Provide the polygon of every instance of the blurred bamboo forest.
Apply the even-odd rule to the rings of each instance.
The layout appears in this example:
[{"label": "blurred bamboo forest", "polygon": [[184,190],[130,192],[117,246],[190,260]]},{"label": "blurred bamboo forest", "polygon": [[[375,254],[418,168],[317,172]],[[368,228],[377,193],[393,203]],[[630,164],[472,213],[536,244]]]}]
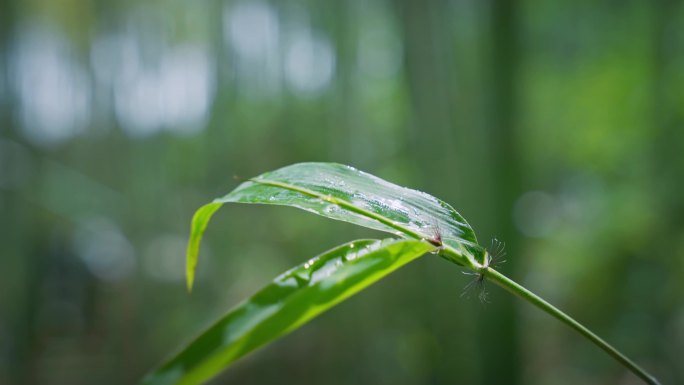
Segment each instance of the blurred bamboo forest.
[{"label": "blurred bamboo forest", "polygon": [[[508,262],[500,269],[576,317],[668,384],[684,384],[684,129],[684,7],[680,1],[335,1],[186,1],[0,0],[0,384],[131,384],[230,307],[291,266],[348,239],[381,235],[286,208],[228,206],[220,212],[207,233],[196,289],[188,296],[183,281],[185,243],[193,209],[235,187],[234,175],[246,177],[299,161],[331,161],[349,164],[400,184],[424,190],[451,203],[469,220],[483,243],[494,237],[507,242]],[[546,315],[490,285],[490,304],[459,296],[468,279],[454,266],[428,255],[285,338],[248,357],[212,382],[216,384],[634,384],[638,381],[598,349]]]}]

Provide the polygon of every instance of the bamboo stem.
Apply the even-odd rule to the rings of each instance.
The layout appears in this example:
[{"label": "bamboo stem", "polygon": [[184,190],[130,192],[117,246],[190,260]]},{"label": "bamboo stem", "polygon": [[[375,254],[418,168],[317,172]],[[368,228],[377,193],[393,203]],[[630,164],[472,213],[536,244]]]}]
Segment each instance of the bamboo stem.
[{"label": "bamboo stem", "polygon": [[498,285],[517,296],[536,306],[548,314],[554,317],[575,330],[599,347],[647,383],[653,385],[660,385],[658,380],[612,346],[575,320],[562,311],[552,305],[517,283],[495,270],[488,267],[482,272],[485,276]]}]

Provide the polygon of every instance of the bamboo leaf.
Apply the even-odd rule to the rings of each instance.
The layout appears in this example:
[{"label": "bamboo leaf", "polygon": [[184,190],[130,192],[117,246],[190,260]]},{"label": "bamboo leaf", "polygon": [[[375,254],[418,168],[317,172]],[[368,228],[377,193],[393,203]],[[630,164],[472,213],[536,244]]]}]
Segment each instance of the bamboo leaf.
[{"label": "bamboo leaf", "polygon": [[144,385],[180,384],[189,385],[202,383],[230,365],[240,357],[292,331],[323,312],[409,262],[434,249],[429,243],[415,240],[360,240],[345,244],[324,253],[282,274],[250,298],[238,305],[173,358],[142,381]]},{"label": "bamboo leaf", "polygon": [[387,232],[407,238],[431,240],[438,236],[440,241],[454,250],[456,254],[465,255],[482,263],[484,257],[482,248],[478,244],[474,231],[462,216],[448,204],[426,193],[396,185],[352,167],[333,163],[299,163],[263,174],[243,183],[230,193],[199,209],[195,215],[187,257],[187,274],[188,288],[192,287],[199,250],[199,243],[208,221],[221,204],[231,202],[242,203],[283,205],[295,207],[327,217]]},{"label": "bamboo leaf", "polygon": [[188,291],[191,291],[193,285],[197,260],[197,256],[199,253],[201,239],[211,217],[222,205],[221,203],[210,203],[203,206],[196,211],[192,219],[190,239],[188,243],[187,252],[188,257],[186,267],[186,278]]}]

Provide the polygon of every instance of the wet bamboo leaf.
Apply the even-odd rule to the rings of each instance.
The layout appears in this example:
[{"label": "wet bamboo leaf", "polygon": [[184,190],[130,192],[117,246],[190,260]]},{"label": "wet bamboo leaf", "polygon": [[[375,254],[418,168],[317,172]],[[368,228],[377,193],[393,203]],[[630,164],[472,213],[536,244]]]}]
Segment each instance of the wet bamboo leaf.
[{"label": "wet bamboo leaf", "polygon": [[242,356],[299,327],[311,319],[402,266],[436,247],[426,242],[413,240],[359,240],[337,247],[306,262],[284,273],[249,299],[238,305],[173,358],[142,381],[143,385],[198,384],[212,377]]},{"label": "wet bamboo leaf", "polygon": [[262,174],[240,185],[230,193],[199,209],[195,215],[187,257],[187,277],[188,289],[192,287],[199,249],[199,244],[205,227],[212,214],[225,202],[285,205],[300,208],[326,217],[392,233],[404,237],[416,239],[433,239],[439,234],[440,240],[460,253],[474,255],[482,261],[481,249],[477,244],[477,239],[472,229],[463,217],[447,203],[425,193],[396,185],[351,167],[332,163],[300,163]]}]

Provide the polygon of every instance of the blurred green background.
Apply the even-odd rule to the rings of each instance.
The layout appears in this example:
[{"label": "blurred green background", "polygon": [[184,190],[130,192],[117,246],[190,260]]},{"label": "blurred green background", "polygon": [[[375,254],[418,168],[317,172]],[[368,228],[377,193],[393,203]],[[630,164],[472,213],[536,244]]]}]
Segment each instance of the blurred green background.
[{"label": "blurred green background", "polygon": [[[680,1],[303,1],[187,1],[1,0],[0,11],[0,384],[124,384],[133,383],[229,308],[289,267],[349,239],[383,235],[288,208],[228,206],[220,211],[207,232],[195,292],[188,296],[183,281],[185,243],[193,210],[237,185],[233,175],[247,177],[299,161],[331,161],[349,164],[396,183],[423,190],[452,203],[470,222],[484,244],[494,237],[507,242],[508,259],[501,270],[571,314],[669,384],[684,383],[684,29],[684,7]],[[337,307],[296,332],[251,355],[213,381],[218,384],[636,384],[638,380],[590,343],[540,311],[489,284],[490,303],[459,297],[469,279],[454,265],[428,255]]]}]

